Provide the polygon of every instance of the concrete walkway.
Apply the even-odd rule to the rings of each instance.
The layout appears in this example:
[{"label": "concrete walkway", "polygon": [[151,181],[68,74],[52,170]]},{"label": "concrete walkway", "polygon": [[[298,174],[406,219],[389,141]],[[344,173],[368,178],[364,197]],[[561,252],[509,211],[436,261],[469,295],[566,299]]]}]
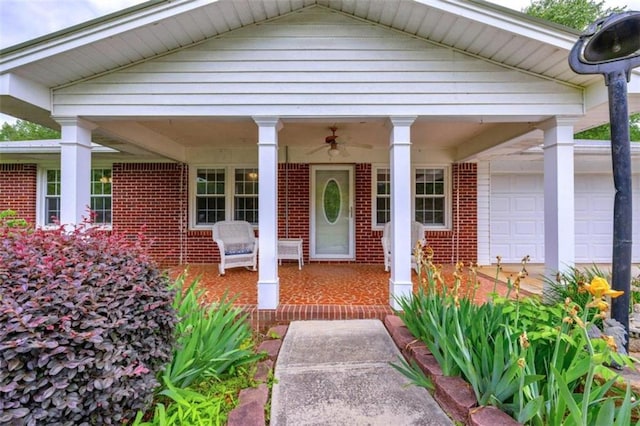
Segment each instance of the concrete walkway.
[{"label": "concrete walkway", "polygon": [[408,380],[391,366],[390,362],[398,362],[401,355],[382,323],[377,320],[347,320],[343,321],[297,321],[290,324],[279,353],[275,369],[276,383],[272,390],[271,424],[276,426],[327,425],[452,425],[453,423],[434,400],[426,389],[408,385]]}]

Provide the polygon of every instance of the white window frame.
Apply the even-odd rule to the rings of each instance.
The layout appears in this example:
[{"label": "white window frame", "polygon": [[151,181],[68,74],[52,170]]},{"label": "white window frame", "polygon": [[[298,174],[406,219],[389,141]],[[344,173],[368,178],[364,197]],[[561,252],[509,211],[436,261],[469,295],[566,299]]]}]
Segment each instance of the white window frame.
[{"label": "white window frame", "polygon": [[[61,167],[59,163],[47,163],[45,164],[39,164],[37,169],[36,192],[36,226],[47,229],[57,227],[53,224],[47,224],[47,219],[45,214],[47,183],[47,171],[52,170],[61,170]],[[111,211],[112,209],[111,223],[97,224],[95,226],[101,229],[108,230],[112,230],[113,214],[113,187],[112,185],[111,202]],[[110,169],[113,177],[113,163],[98,163],[92,163],[91,171],[98,169]],[[102,194],[97,196],[104,197]],[[91,176],[89,178],[91,181]]]},{"label": "white window frame", "polygon": [[[189,200],[188,204],[189,210],[189,230],[210,230],[213,224],[197,224],[196,180],[198,170],[205,169],[220,169],[224,170],[225,180],[225,220],[234,220],[235,196],[235,173],[236,169],[255,169],[258,171],[258,164],[235,164],[231,166],[219,164],[200,164],[189,166]],[[254,228],[257,229],[258,225],[254,223]]]},{"label": "white window frame", "polygon": [[[445,212],[443,225],[424,224],[427,230],[447,231],[452,229],[452,188],[451,165],[433,164],[413,164],[411,178],[411,217],[415,220],[415,204],[416,196],[415,192],[416,184],[416,174],[418,169],[441,169],[444,173],[444,200]],[[371,221],[373,230],[382,230],[384,226],[376,223],[377,215],[377,207],[376,203],[377,195],[377,175],[379,169],[390,169],[390,164],[372,164],[371,191]]]}]

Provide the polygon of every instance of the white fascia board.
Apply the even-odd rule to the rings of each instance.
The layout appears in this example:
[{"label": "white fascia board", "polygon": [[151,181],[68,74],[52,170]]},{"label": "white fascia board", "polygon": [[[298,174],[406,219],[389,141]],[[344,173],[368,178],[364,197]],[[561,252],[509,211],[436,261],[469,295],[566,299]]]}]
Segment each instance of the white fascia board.
[{"label": "white fascia board", "polygon": [[485,1],[469,0],[414,0],[418,3],[449,13],[453,14],[518,35],[525,37],[569,51],[578,39],[580,33],[571,28],[534,18],[520,12],[489,3]]},{"label": "white fascia board", "polygon": [[175,0],[159,4],[154,7],[133,12],[118,19],[110,19],[74,31],[65,36],[53,37],[49,40],[45,40],[30,47],[26,47],[7,54],[0,57],[0,74],[5,73],[15,68],[87,45],[129,31],[199,8],[212,3],[218,2],[220,0]]},{"label": "white fascia board", "polygon": [[51,97],[49,89],[42,85],[12,73],[9,73],[0,75],[0,95],[10,96],[28,103],[51,112]]},{"label": "white fascia board", "polygon": [[[607,140],[588,140],[576,139],[574,142],[574,152],[577,154],[595,154],[610,155],[611,149],[611,141]],[[524,154],[542,154],[543,150],[542,145],[538,145],[521,152]],[[630,145],[632,156],[640,156],[640,143],[636,143],[632,142]]]},{"label": "white fascia board", "polygon": [[587,112],[591,109],[599,106],[603,104],[608,102],[608,89],[604,82],[604,76],[601,82],[592,85],[584,89],[584,98],[585,112]]},{"label": "white fascia board", "polygon": [[[60,140],[36,140],[32,141],[0,142],[0,153],[10,154],[19,154],[24,153],[24,154],[47,153],[60,153]],[[116,153],[120,151],[94,143],[92,142],[91,147],[92,152],[97,153]]]}]

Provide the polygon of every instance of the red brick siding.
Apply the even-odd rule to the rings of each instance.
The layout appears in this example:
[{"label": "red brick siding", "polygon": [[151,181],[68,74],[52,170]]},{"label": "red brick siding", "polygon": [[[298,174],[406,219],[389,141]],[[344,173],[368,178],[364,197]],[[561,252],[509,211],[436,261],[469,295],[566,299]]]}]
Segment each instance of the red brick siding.
[{"label": "red brick siding", "polygon": [[[150,164],[129,164],[115,163],[113,167],[113,229],[134,236],[143,228],[152,241],[151,252],[161,264],[196,263],[218,263],[219,254],[208,230],[188,231],[189,182],[187,166],[172,163]],[[477,204],[476,195],[477,169],[475,163],[453,164],[452,171],[452,231],[427,231],[428,244],[434,249],[436,262],[475,261],[477,257]],[[304,241],[304,257],[307,262],[309,258],[310,217],[310,166],[306,164],[279,164],[278,224],[280,237],[301,237]],[[381,230],[372,230],[371,215],[371,174],[372,168],[370,164],[355,164],[356,263],[383,263],[380,244]],[[21,217],[34,222],[36,214],[36,192],[37,166],[32,164],[0,165],[0,210],[10,208],[18,211]]]},{"label": "red brick siding", "polygon": [[152,241],[150,249],[153,256],[161,264],[179,264],[181,253],[181,242],[185,230],[187,192],[186,183],[186,168],[179,164],[167,163],[124,164],[116,162],[113,166],[112,204],[113,208],[113,227],[114,231],[130,235],[134,238],[138,232],[143,231]]},{"label": "red brick siding", "polygon": [[453,263],[458,261],[471,262],[477,261],[477,165],[473,163],[453,164],[452,171],[452,231],[430,231],[426,233],[428,245],[434,249],[434,260],[438,263]]},{"label": "red brick siding", "polygon": [[305,263],[309,258],[310,212],[310,169],[308,164],[279,164],[278,179],[278,234],[279,238],[303,238],[303,248]]},{"label": "red brick siding", "polygon": [[33,164],[0,164],[0,211],[11,209],[17,212],[18,217],[22,218],[31,223],[35,223],[36,219],[36,207],[37,165]]},{"label": "red brick siding", "polygon": [[356,164],[355,204],[356,232],[356,260],[358,263],[383,264],[383,259],[381,241],[382,231],[372,231],[372,194],[371,190],[372,180],[372,169],[371,164]]}]

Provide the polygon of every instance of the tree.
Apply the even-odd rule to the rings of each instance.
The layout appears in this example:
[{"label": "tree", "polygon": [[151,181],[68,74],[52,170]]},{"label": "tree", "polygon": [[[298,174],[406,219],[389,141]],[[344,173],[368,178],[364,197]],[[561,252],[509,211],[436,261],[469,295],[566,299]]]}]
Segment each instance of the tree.
[{"label": "tree", "polygon": [[612,8],[605,7],[605,1],[583,0],[533,0],[531,4],[524,9],[524,13],[582,31],[590,24],[598,19],[609,15],[615,12],[619,12],[625,9],[620,7]]},{"label": "tree", "polygon": [[[611,140],[611,132],[610,125],[607,123],[575,134],[575,139],[600,140]],[[640,141],[640,114],[634,114],[629,117],[630,131],[630,141]]]},{"label": "tree", "polygon": [[60,132],[25,120],[18,120],[14,125],[5,122],[0,129],[0,141],[20,141],[46,139],[60,139]]},{"label": "tree", "polygon": [[[583,0],[533,0],[531,4],[524,9],[524,13],[533,16],[570,27],[578,30],[582,30],[595,21],[610,14],[623,11],[627,7],[619,7],[611,8],[605,7],[605,1]],[[610,140],[611,136],[610,127],[609,123],[597,127],[580,132],[575,135],[575,139],[604,140]],[[640,141],[640,114],[635,114],[630,116],[630,141]]]}]

